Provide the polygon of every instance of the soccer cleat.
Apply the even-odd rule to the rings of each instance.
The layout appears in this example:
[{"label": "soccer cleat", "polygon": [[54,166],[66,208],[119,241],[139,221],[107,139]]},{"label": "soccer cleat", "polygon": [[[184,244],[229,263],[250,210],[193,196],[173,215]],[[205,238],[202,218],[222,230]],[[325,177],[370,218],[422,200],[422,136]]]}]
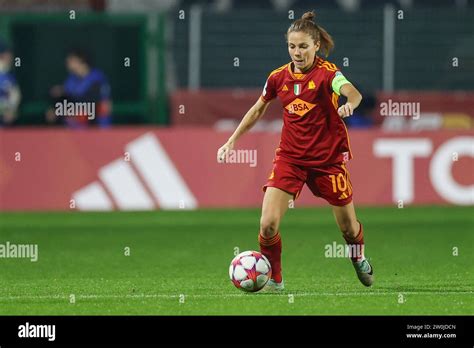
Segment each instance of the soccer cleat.
[{"label": "soccer cleat", "polygon": [[368,287],[372,285],[373,283],[373,269],[368,260],[364,259],[360,261],[354,261],[352,262],[355,269],[358,277],[361,283],[366,286]]},{"label": "soccer cleat", "polygon": [[269,279],[267,283],[263,289],[263,291],[267,292],[278,292],[284,290],[284,282],[282,278],[282,281],[279,283],[275,282],[273,279]]}]

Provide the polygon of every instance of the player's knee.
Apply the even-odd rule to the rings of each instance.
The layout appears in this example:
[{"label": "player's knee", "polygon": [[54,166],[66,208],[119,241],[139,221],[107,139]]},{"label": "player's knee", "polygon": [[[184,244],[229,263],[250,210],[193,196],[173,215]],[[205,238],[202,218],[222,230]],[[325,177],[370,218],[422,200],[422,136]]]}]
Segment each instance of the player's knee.
[{"label": "player's knee", "polygon": [[261,220],[260,221],[260,234],[265,238],[270,238],[274,236],[277,233],[278,227],[279,222],[277,217],[271,216],[262,216]]},{"label": "player's knee", "polygon": [[339,221],[338,226],[339,224],[340,231],[346,236],[350,238],[354,238],[358,236],[359,230],[359,225],[357,221],[358,220],[351,221],[353,220],[348,219],[347,220]]}]

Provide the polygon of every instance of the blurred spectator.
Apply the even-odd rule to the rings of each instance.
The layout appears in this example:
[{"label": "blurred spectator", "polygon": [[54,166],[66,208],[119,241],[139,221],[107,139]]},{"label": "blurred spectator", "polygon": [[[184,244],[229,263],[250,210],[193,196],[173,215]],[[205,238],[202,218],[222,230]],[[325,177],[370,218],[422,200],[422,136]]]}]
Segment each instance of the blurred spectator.
[{"label": "blurred spectator", "polygon": [[[110,86],[104,73],[100,70],[92,66],[89,56],[84,51],[77,49],[73,49],[68,54],[66,58],[66,65],[69,75],[62,86],[53,86],[50,91],[51,96],[54,100],[55,109],[51,108],[47,111],[46,116],[47,121],[51,123],[63,123],[72,128],[83,128],[89,125],[96,125],[100,127],[106,127],[110,125],[112,120],[111,110],[112,106]],[[62,114],[65,110],[58,114],[58,105],[67,105],[68,110],[70,104],[79,105],[85,103],[94,107],[94,117],[92,118],[83,113],[71,115],[66,115]],[[76,107],[71,109],[78,110]]]},{"label": "blurred spectator", "polygon": [[15,78],[10,72],[13,59],[13,56],[11,51],[7,44],[0,40],[0,126],[12,124],[17,116],[17,112],[21,97],[21,93]]}]

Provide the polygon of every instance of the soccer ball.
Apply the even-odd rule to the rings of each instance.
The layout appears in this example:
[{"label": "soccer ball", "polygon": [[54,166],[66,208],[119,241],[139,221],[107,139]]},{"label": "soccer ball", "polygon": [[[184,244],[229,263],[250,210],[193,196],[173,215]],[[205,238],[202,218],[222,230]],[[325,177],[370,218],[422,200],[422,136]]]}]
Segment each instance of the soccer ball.
[{"label": "soccer ball", "polygon": [[272,272],[270,263],[266,257],[259,252],[253,251],[246,251],[237,255],[232,261],[229,268],[229,275],[230,279],[237,288],[247,292],[255,292],[261,290],[266,284],[271,277]]}]

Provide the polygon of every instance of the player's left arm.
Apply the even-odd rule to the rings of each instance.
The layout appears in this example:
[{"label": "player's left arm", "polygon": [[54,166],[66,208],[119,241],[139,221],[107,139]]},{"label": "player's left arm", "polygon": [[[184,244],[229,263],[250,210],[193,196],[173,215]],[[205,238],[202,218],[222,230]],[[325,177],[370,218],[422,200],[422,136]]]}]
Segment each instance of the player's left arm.
[{"label": "player's left arm", "polygon": [[354,110],[358,107],[362,99],[362,95],[344,76],[340,71],[337,71],[332,81],[331,85],[332,89],[336,94],[345,96],[347,99],[346,103],[338,108],[338,113],[342,118],[347,117],[352,115]]}]

